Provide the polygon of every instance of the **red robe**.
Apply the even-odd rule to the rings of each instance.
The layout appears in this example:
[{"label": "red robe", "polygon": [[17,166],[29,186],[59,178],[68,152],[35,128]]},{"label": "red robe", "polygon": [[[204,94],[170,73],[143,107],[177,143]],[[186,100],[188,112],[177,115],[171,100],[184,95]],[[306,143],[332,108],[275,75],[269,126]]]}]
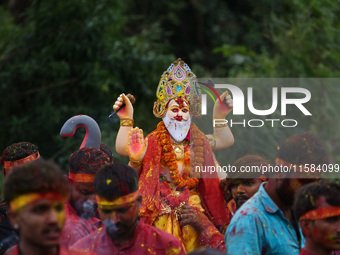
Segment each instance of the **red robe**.
[{"label": "red robe", "polygon": [[299,254],[300,255],[312,255],[310,253],[303,249],[302,248]]},{"label": "red robe", "polygon": [[[59,255],[96,255],[95,253],[87,252],[76,250],[69,250],[65,248],[60,247],[59,251]],[[19,255],[19,253],[18,244],[9,255]]]},{"label": "red robe", "polygon": [[78,215],[69,203],[66,203],[65,214],[66,212],[66,220],[61,237],[59,242],[61,246],[67,248],[71,247],[74,243],[97,230],[101,221],[95,216],[89,219],[85,219],[78,216]]},{"label": "red robe", "polygon": [[225,244],[224,235],[223,235],[217,230],[215,226],[209,226],[202,232],[200,234],[199,241],[201,246],[203,247],[214,248],[224,252],[226,251]]},{"label": "red robe", "polygon": [[[222,234],[217,230],[215,226],[209,226],[200,233],[199,240],[200,246],[204,247],[213,248],[217,249],[223,252],[225,252],[226,248],[225,247],[225,234],[227,226],[224,228]],[[229,214],[233,213],[230,217],[230,218],[235,214],[236,210],[236,205],[233,199],[227,205],[226,209],[226,213]]]},{"label": "red robe", "polygon": [[[146,223],[152,225],[159,213],[161,207],[160,200],[160,171],[161,165],[162,149],[159,143],[158,131],[157,129],[148,135],[148,147],[145,155],[143,159],[142,170],[139,179],[139,189],[143,199],[141,208],[139,212],[140,215]],[[202,206],[205,210],[205,213],[214,224],[217,227],[223,229],[230,221],[230,217],[226,212],[224,204],[224,199],[223,192],[219,185],[219,180],[216,172],[211,174],[203,171],[199,180],[198,191],[202,202]],[[215,166],[212,149],[205,135],[201,132],[202,140],[203,138],[204,158],[204,166]]]},{"label": "red robe", "polygon": [[114,242],[107,234],[105,227],[101,228],[77,242],[72,247],[72,249],[88,251],[94,252],[99,255],[118,254],[133,255],[137,254],[139,255],[148,254],[163,255],[167,254],[180,255],[185,254],[184,250],[179,240],[170,234],[155,227],[146,224],[140,219],[133,236],[125,245],[121,246]]}]

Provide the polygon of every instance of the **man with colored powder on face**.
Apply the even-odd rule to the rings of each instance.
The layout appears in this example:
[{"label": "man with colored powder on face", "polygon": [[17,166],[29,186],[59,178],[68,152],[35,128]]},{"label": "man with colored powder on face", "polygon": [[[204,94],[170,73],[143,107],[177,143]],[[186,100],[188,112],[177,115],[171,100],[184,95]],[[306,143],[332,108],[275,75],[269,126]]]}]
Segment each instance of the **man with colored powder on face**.
[{"label": "man with colored powder on face", "polygon": [[8,177],[5,183],[4,192],[6,202],[9,204],[10,210],[8,215],[15,229],[17,229],[20,237],[20,243],[5,254],[13,255],[89,255],[94,253],[74,251],[59,247],[59,240],[65,220],[65,202],[69,195],[69,189],[68,182],[62,171],[54,163],[41,160],[17,167]]},{"label": "man with colored powder on face", "polygon": [[301,250],[300,255],[329,255],[334,254],[332,251],[340,250],[340,185],[335,183],[327,182],[318,182],[307,185],[301,189],[299,191],[296,196],[294,206],[294,213],[297,220],[298,218],[305,240],[305,247]]},{"label": "man with colored powder on face", "polygon": [[[232,197],[234,201],[234,206],[229,201],[228,206],[229,209],[234,215],[237,210],[257,192],[263,182],[267,180],[267,177],[261,172],[259,167],[272,165],[269,161],[262,157],[258,155],[247,155],[237,160],[233,165],[233,167],[236,167],[236,171],[229,174],[228,178],[226,178],[226,184],[225,189],[232,194]],[[248,172],[245,172],[246,167],[252,170]]]},{"label": "man with colored powder on face", "polygon": [[[257,155],[248,155],[239,159],[232,165],[236,167],[236,172],[229,175],[226,182],[226,189],[231,192],[236,202],[237,210],[245,202],[256,193],[263,181],[266,181],[266,176],[256,172],[250,173],[243,173],[243,175],[237,173],[241,168],[249,166],[250,167],[254,166],[254,167],[262,165],[270,165],[269,161]],[[224,235],[222,235],[203,213],[193,207],[185,205],[183,206],[180,218],[180,226],[191,225],[199,232],[199,237],[200,245],[204,247],[209,247],[225,251],[225,246]],[[228,208],[232,212],[236,213],[236,208]]]},{"label": "man with colored powder on face", "polygon": [[299,254],[300,249],[304,246],[304,240],[297,222],[294,218],[291,208],[293,203],[295,193],[303,186],[319,179],[318,177],[308,176],[305,172],[304,164],[328,164],[328,159],[326,151],[322,144],[316,136],[309,132],[292,136],[279,148],[275,162],[277,166],[284,166],[288,168],[304,169],[303,174],[291,172],[280,172],[273,176],[269,176],[269,180],[261,185],[257,193],[240,208],[233,217],[225,235],[226,250],[227,254],[285,254],[290,255],[295,254]]},{"label": "man with colored powder on face", "polygon": [[[4,151],[1,158],[0,162],[4,167],[4,172],[5,179],[15,167],[24,165],[30,162],[40,159],[39,151],[37,146],[31,143],[27,142],[18,142],[20,143],[15,143],[7,147]],[[2,254],[9,248],[13,246],[19,242],[19,238],[17,233],[10,223],[7,216],[8,206],[6,201],[1,201],[0,204],[0,254]]]},{"label": "man with colored powder on face", "polygon": [[185,254],[180,241],[170,234],[166,232],[144,223],[138,216],[138,211],[141,205],[142,197],[139,193],[138,188],[138,176],[136,170],[129,166],[122,164],[111,164],[105,166],[99,170],[95,177],[94,184],[101,219],[104,227],[82,239],[73,245],[72,248],[95,252],[99,255],[114,254],[154,254],[158,255],[173,254]]},{"label": "man with colored powder on face", "polygon": [[71,188],[71,193],[70,198],[66,206],[66,213],[67,217],[63,233],[59,243],[64,247],[70,247],[77,241],[96,230],[100,224],[100,220],[96,214],[97,210],[97,206],[93,184],[94,177],[97,171],[103,166],[110,163],[110,159],[107,154],[102,151],[102,150],[90,148],[83,148],[76,151],[70,156],[69,163],[69,180]]}]

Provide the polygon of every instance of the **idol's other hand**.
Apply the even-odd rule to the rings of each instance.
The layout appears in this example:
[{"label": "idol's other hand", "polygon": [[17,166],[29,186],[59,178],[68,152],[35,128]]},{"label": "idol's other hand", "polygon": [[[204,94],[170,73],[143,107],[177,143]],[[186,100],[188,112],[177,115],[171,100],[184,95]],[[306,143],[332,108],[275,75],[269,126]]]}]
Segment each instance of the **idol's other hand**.
[{"label": "idol's other hand", "polygon": [[231,97],[228,93],[228,91],[225,91],[220,97],[220,98],[222,102],[222,106],[219,100],[216,100],[213,111],[213,118],[216,119],[225,119],[225,117],[229,114],[233,107],[233,101]]}]

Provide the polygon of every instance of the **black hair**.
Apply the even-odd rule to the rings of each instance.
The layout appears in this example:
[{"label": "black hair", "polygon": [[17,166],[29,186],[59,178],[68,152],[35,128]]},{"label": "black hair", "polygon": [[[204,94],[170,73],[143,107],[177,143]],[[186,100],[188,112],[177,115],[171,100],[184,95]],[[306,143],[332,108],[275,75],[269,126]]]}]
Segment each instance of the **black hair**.
[{"label": "black hair", "polygon": [[96,174],[97,171],[103,166],[110,163],[110,159],[108,155],[104,152],[102,150],[90,148],[81,148],[83,149],[79,149],[72,154],[69,159],[69,172],[75,174],[79,173],[86,174]]},{"label": "black hair", "polygon": [[101,142],[100,150],[104,152],[109,158],[110,163],[114,163],[114,158],[113,154],[111,150],[106,144],[102,143]]},{"label": "black hair", "polygon": [[55,192],[60,194],[66,198],[69,194],[69,186],[68,181],[66,177],[62,171],[56,164],[51,161],[46,161],[42,159],[41,160],[32,162],[16,168],[11,172],[5,182],[4,189],[4,195],[5,199],[8,204],[17,197],[25,194],[38,192],[39,193]]},{"label": "black hair", "polygon": [[107,199],[112,200],[125,195],[129,194],[138,190],[138,175],[135,169],[125,164],[119,163],[112,164],[106,165],[99,170],[96,175],[94,179],[94,187],[95,193],[99,196]]},{"label": "black hair", "polygon": [[229,173],[228,178],[226,178],[226,184],[229,190],[231,188],[230,184],[232,184],[234,180],[237,180],[243,178],[253,179],[258,178],[262,175],[262,172],[253,171],[247,172],[241,172],[240,170],[241,166],[268,166],[271,164],[270,161],[256,154],[252,154],[254,155],[247,155],[239,159],[235,162],[234,161],[233,167],[236,167],[236,172],[233,172]]},{"label": "black hair", "polygon": [[309,131],[308,132],[297,134],[291,137],[282,144],[277,152],[277,157],[281,159],[290,163],[299,165],[304,164],[313,164],[317,165],[322,164],[328,164],[329,162],[326,149],[321,142],[319,138]]},{"label": "black hair", "polygon": [[21,159],[22,159],[31,155],[38,152],[38,147],[34,144],[27,142],[18,142],[20,143],[15,143],[9,146],[4,150],[1,158],[0,161],[1,164],[4,165],[4,161],[15,161]]},{"label": "black hair", "polygon": [[299,218],[308,212],[317,209],[316,201],[317,201],[319,197],[324,196],[326,197],[326,202],[332,206],[340,206],[340,185],[336,183],[332,182],[327,182],[322,181],[318,182],[314,182],[304,186],[299,190],[295,196],[294,204],[293,208],[296,219],[299,220]]}]

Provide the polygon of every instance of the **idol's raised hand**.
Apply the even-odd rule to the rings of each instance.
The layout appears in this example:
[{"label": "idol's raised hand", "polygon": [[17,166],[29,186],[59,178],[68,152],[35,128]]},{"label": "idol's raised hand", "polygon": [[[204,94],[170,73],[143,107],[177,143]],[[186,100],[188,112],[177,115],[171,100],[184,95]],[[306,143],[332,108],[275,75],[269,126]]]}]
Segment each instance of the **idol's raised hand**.
[{"label": "idol's raised hand", "polygon": [[145,140],[144,141],[143,130],[136,127],[129,131],[129,138],[128,149],[130,161],[141,161],[144,157],[145,153],[147,149],[147,139]]},{"label": "idol's raised hand", "polygon": [[125,104],[121,110],[117,112],[117,116],[121,119],[127,118],[132,119],[133,119],[133,108],[132,104],[135,100],[132,94],[125,95],[123,92],[117,99],[114,105],[113,106],[113,110],[117,111],[118,110],[122,107],[123,104]]}]

